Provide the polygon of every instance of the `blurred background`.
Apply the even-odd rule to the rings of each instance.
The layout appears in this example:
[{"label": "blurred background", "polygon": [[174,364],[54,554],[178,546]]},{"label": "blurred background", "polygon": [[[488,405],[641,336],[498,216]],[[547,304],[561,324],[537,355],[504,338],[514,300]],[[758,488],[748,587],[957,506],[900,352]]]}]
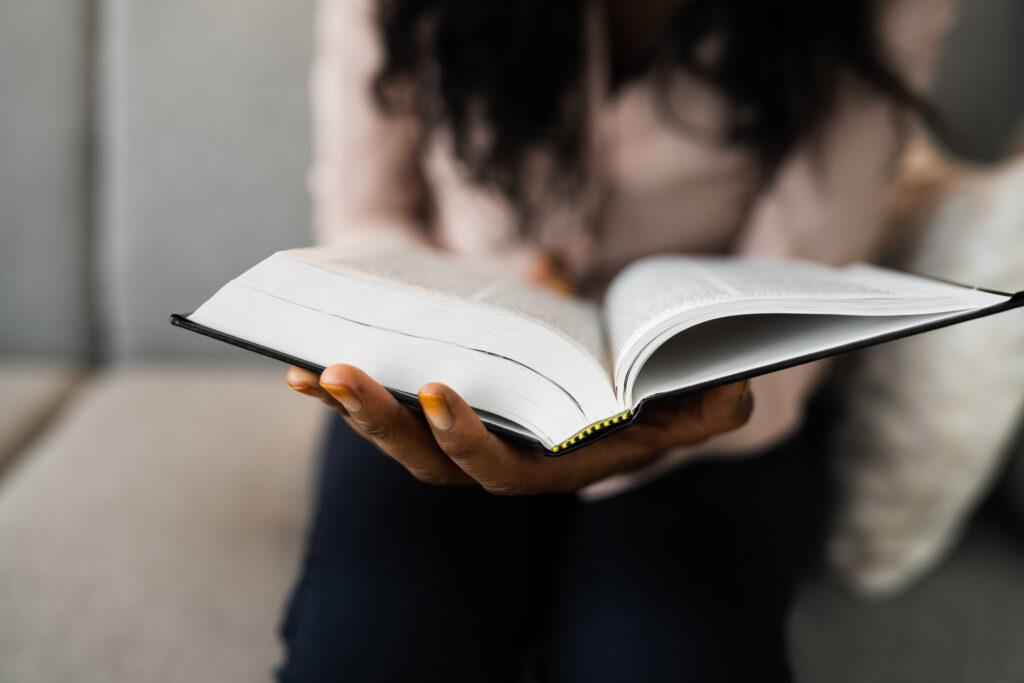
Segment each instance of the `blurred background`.
[{"label": "blurred background", "polygon": [[[305,177],[310,156],[307,74],[311,56],[314,0],[0,0],[0,681],[205,681],[266,680],[279,656],[274,627],[299,558],[310,462],[321,417],[318,407],[286,391],[281,367],[168,326],[169,313],[190,311],[228,279],[276,250],[310,243]],[[860,602],[825,581],[811,588],[794,621],[794,646],[802,680],[1024,681],[1024,532],[993,531],[985,521],[935,574],[889,602]],[[969,0],[945,52],[933,98],[951,126],[950,152],[968,161],[995,164],[1024,140],[1024,4],[1018,0]]]}]

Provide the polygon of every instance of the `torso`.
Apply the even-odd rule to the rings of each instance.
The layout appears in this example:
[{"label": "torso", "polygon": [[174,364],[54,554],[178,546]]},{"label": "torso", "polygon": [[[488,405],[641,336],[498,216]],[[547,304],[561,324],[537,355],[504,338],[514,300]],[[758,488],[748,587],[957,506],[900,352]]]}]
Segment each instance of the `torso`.
[{"label": "torso", "polygon": [[[674,107],[686,119],[686,129],[667,120],[659,107],[657,86],[650,74],[642,73],[612,88],[610,38],[603,6],[588,4],[587,56],[584,76],[588,102],[588,184],[572,203],[551,203],[538,212],[533,244],[524,243],[517,226],[515,213],[503,198],[473,183],[461,171],[442,135],[437,137],[427,151],[423,170],[435,200],[434,236],[442,247],[517,269],[537,247],[559,254],[583,291],[598,294],[617,271],[638,257],[661,252],[720,253],[728,250],[757,190],[757,166],[745,152],[717,144],[718,127],[724,118],[722,101],[709,88],[680,74],[673,88]],[[621,69],[657,42],[648,14],[637,14],[648,18],[619,36],[625,56]],[[643,0],[652,13],[670,11],[667,1]],[[618,1],[612,6],[623,12],[626,4]]]}]

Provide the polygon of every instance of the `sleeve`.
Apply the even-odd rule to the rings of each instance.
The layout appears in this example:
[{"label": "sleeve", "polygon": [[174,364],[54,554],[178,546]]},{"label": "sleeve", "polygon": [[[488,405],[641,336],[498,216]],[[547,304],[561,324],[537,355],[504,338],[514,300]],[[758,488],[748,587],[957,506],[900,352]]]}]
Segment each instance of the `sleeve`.
[{"label": "sleeve", "polygon": [[374,0],[320,0],[316,16],[315,53],[310,85],[313,126],[313,165],[308,178],[312,197],[314,235],[319,243],[337,243],[364,238],[426,240],[426,230],[422,217],[426,194],[418,158],[421,128],[413,115],[380,113],[372,97],[372,80],[383,58],[374,19]]},{"label": "sleeve", "polygon": [[[889,188],[897,159],[910,127],[896,104],[851,78],[841,85],[835,112],[829,124],[784,164],[770,188],[755,202],[749,221],[738,240],[737,253],[748,255],[799,258],[837,264],[876,258],[887,240],[885,214]],[[752,386],[758,407],[746,427],[708,442],[713,449],[740,452],[763,449],[785,438],[799,427],[807,398],[823,379],[829,363],[818,362],[754,379]],[[882,43],[892,65],[912,90],[923,92],[927,89],[942,40],[953,20],[954,0],[898,0],[889,3],[882,17]]]}]

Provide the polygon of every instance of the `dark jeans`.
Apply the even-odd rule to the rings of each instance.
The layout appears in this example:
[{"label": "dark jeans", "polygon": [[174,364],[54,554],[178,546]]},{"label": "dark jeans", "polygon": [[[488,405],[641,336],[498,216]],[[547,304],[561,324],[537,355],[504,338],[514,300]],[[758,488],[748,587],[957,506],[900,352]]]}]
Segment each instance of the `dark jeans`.
[{"label": "dark jeans", "polygon": [[[789,679],[784,627],[796,580],[818,545],[828,495],[819,429],[812,428],[760,458],[738,461],[719,460],[690,465],[636,490],[602,502],[584,504],[571,494],[502,499],[469,487],[443,488],[423,485],[336,420],[324,447],[314,522],[303,567],[282,627],[287,653],[278,678],[284,682],[341,681],[562,681],[783,681]],[[587,457],[584,450],[565,457]]]}]

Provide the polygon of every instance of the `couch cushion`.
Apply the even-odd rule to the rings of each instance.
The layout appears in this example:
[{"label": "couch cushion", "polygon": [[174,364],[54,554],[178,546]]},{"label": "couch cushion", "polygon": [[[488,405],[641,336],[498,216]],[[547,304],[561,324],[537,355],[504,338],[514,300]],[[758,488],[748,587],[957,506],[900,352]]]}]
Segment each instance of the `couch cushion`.
[{"label": "couch cushion", "polygon": [[88,31],[90,3],[79,0],[52,0],[45,2],[0,2],[0,231],[0,352],[85,356],[87,349],[86,250],[85,230],[89,204],[86,159],[88,125],[87,108],[90,84]]},{"label": "couch cushion", "polygon": [[799,681],[806,683],[900,683],[937,680],[946,683],[1014,683],[1024,680],[1024,650],[1021,646],[1021,635],[1024,631],[1024,544],[1013,534],[989,518],[974,526],[954,555],[936,572],[895,599],[873,602],[854,598],[839,587],[822,579],[808,587],[799,599],[790,627],[792,650]]},{"label": "couch cushion", "polygon": [[280,368],[247,372],[171,366],[114,371],[89,382],[59,421],[4,480],[0,495],[0,681],[56,681],[266,681],[279,654],[275,631],[283,601],[299,561],[310,456],[315,449],[323,407],[286,389]]},{"label": "couch cushion", "polygon": [[[834,457],[839,475],[840,499],[828,554],[833,566],[856,590],[869,594],[894,593],[931,569],[951,549],[967,519],[1000,470],[1024,406],[1024,318],[1019,310],[864,350],[856,373],[843,383],[844,412],[836,431]],[[901,265],[906,270],[1013,292],[1024,289],[1024,158],[992,170],[958,173],[924,227],[909,259]]]},{"label": "couch cushion", "polygon": [[311,242],[305,178],[309,159],[307,85],[312,41],[314,0],[194,0],[183,2],[112,0],[103,3],[104,68],[103,111],[105,175],[101,232],[104,319],[111,325],[105,332],[114,356],[135,358],[186,353],[202,355],[224,354],[225,345],[207,344],[194,335],[167,333],[168,314],[191,311],[227,281],[276,250]]},{"label": "couch cushion", "polygon": [[81,369],[71,362],[7,357],[0,357],[0,468],[17,453],[60,407],[64,400],[72,391],[81,377]]}]

